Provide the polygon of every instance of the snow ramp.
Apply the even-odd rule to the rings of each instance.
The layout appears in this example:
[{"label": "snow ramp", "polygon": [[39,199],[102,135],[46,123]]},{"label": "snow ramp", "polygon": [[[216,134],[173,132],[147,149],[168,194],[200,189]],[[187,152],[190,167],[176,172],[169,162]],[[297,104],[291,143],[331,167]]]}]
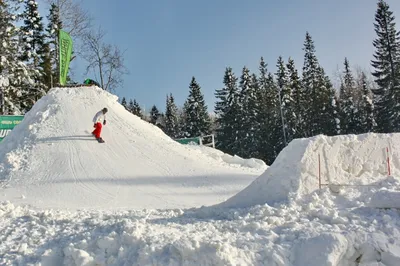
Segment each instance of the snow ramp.
[{"label": "snow ramp", "polygon": [[[96,87],[79,87],[77,88],[55,88],[37,102],[25,116],[23,121],[0,143],[0,201],[8,200],[16,204],[27,204],[38,207],[49,208],[69,208],[73,209],[88,208],[159,208],[183,208],[214,204],[225,200],[244,188],[265,170],[266,166],[260,160],[237,160],[232,163],[227,160],[212,156],[207,152],[177,143],[166,135],[157,127],[128,112],[117,100],[116,96]],[[104,107],[108,107],[107,124],[103,127],[102,136],[106,143],[98,143],[91,134],[93,130],[92,117]]]},{"label": "snow ramp", "polygon": [[285,148],[281,152],[273,164],[259,177],[243,190],[226,201],[215,206],[222,207],[247,207],[262,204],[275,205],[292,199],[296,200],[319,189],[319,179],[323,187],[330,186],[336,188],[343,186],[353,185],[358,186],[371,184],[385,179],[390,175],[395,178],[399,177],[400,163],[400,133],[382,134],[369,133],[358,135],[343,135],[328,137],[323,135],[307,138],[294,140]]}]

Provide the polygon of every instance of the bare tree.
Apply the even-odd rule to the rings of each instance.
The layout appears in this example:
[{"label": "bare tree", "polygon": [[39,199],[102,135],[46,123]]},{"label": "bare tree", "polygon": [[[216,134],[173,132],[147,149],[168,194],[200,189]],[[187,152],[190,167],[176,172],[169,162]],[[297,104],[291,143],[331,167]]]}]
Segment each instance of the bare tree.
[{"label": "bare tree", "polygon": [[332,78],[331,78],[333,86],[338,90],[339,89],[341,84],[343,81],[343,75],[341,67],[337,64],[335,70],[332,71]]},{"label": "bare tree", "polygon": [[[373,79],[373,77],[370,70],[366,68],[364,68],[359,65],[355,64],[356,65],[352,65],[351,69],[355,82],[358,83],[362,78],[362,74],[364,73],[365,74],[367,78],[368,86],[374,88],[376,85]],[[338,64],[333,72],[332,77],[332,82],[335,88],[338,90],[343,82],[344,82],[344,69],[341,65],[339,68]],[[359,99],[362,92],[362,85],[358,84],[357,85],[357,89],[354,93],[356,94],[354,95],[355,99]]]},{"label": "bare tree", "polygon": [[[74,0],[46,0],[49,5],[53,4],[57,6],[59,10],[60,18],[64,30],[69,33],[70,36],[74,39],[82,39],[86,33],[91,27],[92,19],[87,11],[82,8],[82,0],[78,2]],[[77,53],[80,49],[77,42],[73,45],[76,47],[74,49]]]},{"label": "bare tree", "polygon": [[91,25],[92,19],[89,15],[89,13],[82,8],[81,0],[79,3],[73,0],[46,0],[50,4],[55,4],[59,8],[60,12],[60,17],[63,24],[63,28],[73,37],[79,38],[83,36],[88,29],[90,29]]},{"label": "bare tree", "polygon": [[88,63],[85,75],[89,73],[91,69],[96,77],[99,78],[100,86],[105,90],[110,91],[114,91],[117,86],[121,85],[123,81],[122,76],[128,72],[124,64],[123,54],[117,46],[104,43],[105,32],[100,28],[95,32],[88,32],[84,35],[83,42],[83,47],[81,55]]}]

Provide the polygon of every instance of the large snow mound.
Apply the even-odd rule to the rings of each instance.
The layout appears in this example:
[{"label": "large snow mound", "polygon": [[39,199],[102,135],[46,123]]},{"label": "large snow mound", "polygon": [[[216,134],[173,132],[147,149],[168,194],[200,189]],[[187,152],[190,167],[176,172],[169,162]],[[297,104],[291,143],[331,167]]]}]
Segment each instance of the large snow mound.
[{"label": "large snow mound", "polygon": [[389,157],[390,175],[398,178],[400,167],[400,133],[386,134],[369,133],[358,135],[342,135],[330,137],[322,135],[309,138],[293,140],[279,155],[273,164],[259,177],[243,190],[218,206],[223,207],[246,207],[266,203],[272,206],[291,199],[296,200],[319,189],[319,176],[323,186],[329,186],[334,190],[343,186],[354,185],[361,186],[368,185],[387,178],[389,174],[388,159]]},{"label": "large snow mound", "polygon": [[[266,169],[266,165],[259,162],[251,164],[218,159],[208,153],[200,152],[190,147],[178,143],[167,136],[157,127],[128,112],[117,100],[117,96],[96,87],[81,87],[77,88],[55,88],[37,102],[23,120],[0,144],[0,184],[3,188],[0,192],[0,200],[9,200],[15,203],[25,203],[40,207],[94,208],[173,208],[192,207],[217,203],[233,195],[248,185]],[[92,117],[104,107],[108,107],[107,123],[103,128],[102,135],[106,142],[99,144],[90,133],[93,129]]]}]

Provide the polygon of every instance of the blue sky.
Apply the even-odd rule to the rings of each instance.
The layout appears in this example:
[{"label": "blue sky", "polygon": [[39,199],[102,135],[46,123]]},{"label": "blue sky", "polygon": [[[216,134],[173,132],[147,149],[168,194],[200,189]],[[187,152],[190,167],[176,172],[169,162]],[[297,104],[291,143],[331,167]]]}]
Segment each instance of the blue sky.
[{"label": "blue sky", "polygon": [[[171,93],[175,96],[178,105],[182,105],[188,94],[190,79],[195,76],[202,89],[210,112],[214,110],[214,90],[221,87],[226,66],[232,67],[236,75],[240,76],[243,66],[249,67],[251,71],[257,73],[260,56],[264,57],[269,66],[270,71],[275,72],[277,59],[281,54],[286,62],[291,55],[300,73],[303,62],[303,53],[302,49],[306,31],[309,31],[315,43],[317,54],[321,64],[332,78],[337,68],[342,68],[344,57],[348,56],[351,66],[357,65],[370,71],[370,63],[374,50],[372,42],[375,37],[373,24],[377,0],[336,0],[332,1],[310,0],[291,0],[281,1],[253,0],[249,1],[229,0],[220,1],[210,0],[198,1],[176,0],[150,0],[144,1],[128,0],[84,0],[83,5],[94,19],[94,26],[100,26],[107,31],[107,41],[119,46],[122,50],[126,49],[125,64],[131,73],[124,77],[124,85],[116,90],[116,94],[121,97],[134,98],[148,110],[154,103],[164,112],[166,94]],[[400,30],[400,0],[386,0],[397,19],[397,30]],[[74,77],[78,82],[84,79],[82,65],[74,70]]]}]

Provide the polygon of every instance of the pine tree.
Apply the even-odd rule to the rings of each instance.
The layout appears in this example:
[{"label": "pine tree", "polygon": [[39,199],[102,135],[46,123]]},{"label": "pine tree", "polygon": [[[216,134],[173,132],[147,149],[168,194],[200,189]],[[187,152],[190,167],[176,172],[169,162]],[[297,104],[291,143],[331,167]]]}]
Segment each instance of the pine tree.
[{"label": "pine tree", "polygon": [[0,1],[0,41],[1,39],[0,52],[1,57],[0,64],[0,81],[1,85],[0,98],[0,114],[4,115],[19,114],[23,114],[24,112],[23,108],[30,103],[26,96],[27,88],[33,87],[34,82],[30,77],[32,76],[32,72],[24,63],[20,61],[18,55],[19,39],[18,32],[15,25],[19,16],[17,16],[18,9],[18,5],[14,5],[14,1]]},{"label": "pine tree", "polygon": [[282,136],[278,144],[282,148],[278,148],[279,152],[283,148],[293,139],[294,131],[294,126],[295,122],[293,114],[293,107],[294,105],[292,97],[291,90],[289,86],[288,78],[288,74],[282,57],[280,56],[277,62],[277,74],[276,72],[279,103],[280,115],[280,122],[279,126],[281,127],[282,131]]},{"label": "pine tree", "polygon": [[372,43],[376,49],[374,56],[375,60],[371,62],[376,71],[372,73],[379,88],[373,90],[374,96],[374,103],[376,115],[377,131],[383,133],[398,131],[400,130],[400,108],[399,104],[400,98],[400,33],[396,31],[396,27],[395,18],[388,4],[384,0],[379,0],[376,13],[374,26],[377,37]]},{"label": "pine tree", "polygon": [[24,24],[21,28],[22,40],[23,45],[20,60],[24,61],[28,67],[32,69],[34,76],[30,76],[35,80],[34,86],[27,88],[26,94],[28,106],[24,106],[26,111],[30,110],[34,102],[35,102],[44,95],[48,89],[44,83],[42,82],[45,74],[43,69],[41,67],[46,59],[45,37],[43,31],[43,27],[42,18],[39,13],[37,1],[31,0],[25,0],[25,9],[23,14]]},{"label": "pine tree", "polygon": [[259,101],[260,111],[259,115],[260,127],[261,129],[258,136],[259,146],[259,158],[265,161],[268,165],[272,164],[278,154],[279,147],[277,145],[282,136],[282,129],[280,119],[279,103],[278,90],[273,78],[272,74],[268,72],[266,63],[261,56],[259,69],[260,73],[258,82],[261,95]]},{"label": "pine tree", "polygon": [[320,126],[318,123],[318,119],[321,115],[321,111],[318,92],[318,86],[321,85],[318,79],[319,65],[317,58],[315,54],[315,46],[311,36],[307,31],[303,50],[305,51],[304,59],[303,72],[303,83],[305,92],[305,96],[308,100],[308,103],[305,107],[305,127],[306,137],[314,136],[321,133]]},{"label": "pine tree", "polygon": [[134,101],[131,99],[130,99],[128,104],[126,108],[129,112],[133,113],[134,107]]},{"label": "pine tree", "polygon": [[48,24],[46,29],[47,37],[49,40],[50,54],[52,69],[52,75],[51,79],[53,84],[59,84],[59,74],[58,76],[59,70],[59,42],[58,35],[59,37],[59,32],[62,28],[62,20],[61,22],[59,7],[53,3],[50,8],[49,15],[47,16]]},{"label": "pine tree", "polygon": [[304,128],[305,106],[307,104],[306,99],[304,96],[301,80],[296,69],[294,60],[291,58],[289,58],[287,66],[288,76],[288,86],[292,94],[293,104],[292,110],[294,122],[293,120],[294,127],[293,138],[300,138],[305,136]]},{"label": "pine tree", "polygon": [[268,94],[269,102],[271,103],[269,112],[271,117],[270,121],[268,121],[268,127],[270,131],[270,142],[272,145],[272,151],[271,155],[273,155],[270,160],[275,160],[279,153],[283,149],[282,142],[282,122],[280,108],[279,95],[279,91],[277,83],[274,79],[273,73],[268,73]]},{"label": "pine tree", "polygon": [[354,79],[352,73],[350,69],[349,63],[347,58],[345,58],[344,65],[345,69],[344,70],[344,79],[341,85],[340,93],[341,125],[341,134],[357,134],[359,131],[359,119],[357,109],[354,102],[354,97],[356,88]]},{"label": "pine tree", "polygon": [[131,113],[139,117],[139,118],[143,118],[143,115],[142,110],[139,104],[136,100],[135,98],[131,107],[131,103],[129,107],[130,107]]},{"label": "pine tree", "polygon": [[209,115],[207,111],[207,107],[204,100],[204,97],[201,92],[201,88],[193,76],[189,86],[189,95],[187,99],[187,107],[185,108],[186,124],[186,131],[189,137],[196,137],[210,134],[210,128],[211,124]]},{"label": "pine tree", "polygon": [[368,87],[366,74],[364,72],[361,74],[361,78],[360,83],[362,87],[362,97],[361,102],[359,107],[360,119],[360,125],[361,129],[359,133],[366,133],[373,132],[376,125],[375,119],[374,116],[374,109],[373,102],[371,98],[371,89]]},{"label": "pine tree", "polygon": [[184,103],[182,108],[177,108],[177,137],[180,138],[186,138],[191,137],[189,133],[187,131],[188,127],[187,120],[187,115],[186,111],[188,108],[188,103],[187,99]]},{"label": "pine tree", "polygon": [[32,0],[25,0],[24,24],[21,28],[22,35],[24,45],[21,60],[28,62],[33,61],[33,68],[38,68],[39,64],[39,59],[41,56],[41,52],[43,52],[44,40],[43,28],[42,19],[38,11],[38,5],[36,1]]},{"label": "pine tree", "polygon": [[52,86],[52,69],[51,58],[50,47],[49,43],[45,43],[43,46],[43,52],[41,52],[41,56],[39,66],[42,72],[40,81],[44,86],[45,94],[49,91]]},{"label": "pine tree", "polygon": [[338,98],[336,94],[336,90],[334,89],[332,84],[328,76],[325,76],[323,68],[321,71],[321,79],[323,79],[323,84],[321,87],[322,95],[321,100],[323,104],[322,108],[321,117],[322,134],[330,136],[334,136],[340,134],[341,130],[340,112],[340,108],[338,105]]},{"label": "pine tree", "polygon": [[216,115],[216,147],[221,150],[225,152],[233,155],[237,153],[239,149],[237,145],[237,140],[238,138],[237,133],[239,130],[239,122],[238,111],[239,113],[238,95],[239,93],[237,85],[238,80],[233,71],[231,67],[226,67],[223,82],[225,86],[221,89],[217,89],[215,93],[217,100],[214,111]]},{"label": "pine tree", "polygon": [[243,157],[251,157],[255,156],[257,152],[255,143],[256,135],[256,131],[258,127],[257,122],[258,124],[257,96],[258,84],[253,84],[252,78],[249,70],[247,67],[243,67],[242,72],[239,83],[240,90],[239,97],[239,105],[240,107],[238,115],[239,122],[240,128],[239,126],[238,137],[239,149],[238,154]]},{"label": "pine tree", "polygon": [[[121,105],[127,110],[128,110],[127,102],[125,97],[123,97],[121,101]],[[133,106],[133,101],[132,104]]]},{"label": "pine tree", "polygon": [[253,110],[254,116],[254,122],[252,126],[253,130],[252,135],[252,143],[248,144],[251,147],[249,157],[260,158],[260,152],[259,148],[261,143],[260,136],[260,132],[262,129],[262,119],[260,119],[260,115],[262,111],[261,101],[260,100],[262,96],[262,92],[260,86],[258,77],[254,72],[251,76],[251,86],[253,93],[254,97],[251,98],[249,110]]},{"label": "pine tree", "polygon": [[265,62],[263,57],[261,57],[259,65],[259,73],[258,84],[259,88],[258,103],[259,108],[258,119],[260,123],[260,128],[256,135],[258,146],[258,150],[259,158],[267,161],[268,156],[267,152],[271,146],[269,142],[268,134],[269,134],[267,123],[268,123],[268,118],[267,116],[269,108],[267,105],[268,76],[267,63]]},{"label": "pine tree", "polygon": [[160,113],[156,106],[157,105],[153,105],[150,112],[150,123],[151,123],[155,125],[156,125],[159,119],[160,115]]},{"label": "pine tree", "polygon": [[168,95],[166,101],[165,123],[165,127],[164,129],[166,134],[172,138],[178,138],[179,132],[178,124],[177,107],[174,98],[172,94]]},{"label": "pine tree", "polygon": [[159,117],[159,121],[156,124],[159,128],[165,132],[165,114],[162,112],[161,112]]},{"label": "pine tree", "polygon": [[133,99],[130,99],[126,106],[126,110],[130,112],[131,113],[133,113],[135,106],[134,108],[134,103]]},{"label": "pine tree", "polygon": [[303,70],[303,83],[305,95],[305,98],[308,99],[308,103],[305,107],[305,127],[306,137],[314,136],[320,134],[332,134],[333,131],[337,131],[337,123],[336,119],[332,120],[332,113],[333,109],[331,109],[332,103],[331,83],[325,74],[324,69],[320,66],[317,58],[315,54],[315,45],[309,33],[307,31],[303,49],[305,52]]},{"label": "pine tree", "polygon": [[261,97],[266,94],[268,82],[268,74],[267,63],[265,62],[263,57],[261,57],[259,65],[259,77],[258,82],[260,95],[259,96]]}]

